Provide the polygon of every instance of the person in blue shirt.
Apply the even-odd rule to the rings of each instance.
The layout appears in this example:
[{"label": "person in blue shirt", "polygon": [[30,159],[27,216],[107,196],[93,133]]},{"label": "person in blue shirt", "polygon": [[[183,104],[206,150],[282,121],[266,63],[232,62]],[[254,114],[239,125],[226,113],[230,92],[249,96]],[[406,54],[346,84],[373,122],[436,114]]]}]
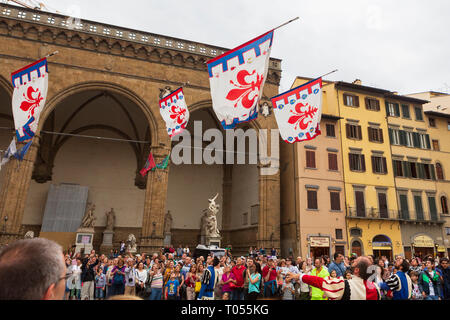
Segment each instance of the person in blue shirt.
[{"label": "person in blue shirt", "polygon": [[218,279],[218,275],[214,267],[220,263],[217,257],[211,258],[213,257],[208,257],[207,263],[208,265],[207,269],[204,272],[200,292],[198,296],[198,300],[214,300],[214,289],[219,280]]},{"label": "person in blue shirt", "polygon": [[337,277],[344,277],[346,269],[346,267],[343,261],[344,260],[344,256],[341,254],[336,252],[335,254],[334,252],[334,261],[328,265],[328,273],[329,271],[330,275],[333,270],[337,272],[336,273]]},{"label": "person in blue shirt", "polygon": [[179,294],[180,284],[178,280],[177,281],[176,276],[174,272],[173,271],[170,275],[170,278],[165,287],[166,288],[166,292],[167,300],[177,300],[177,298]]},{"label": "person in blue shirt", "polygon": [[398,270],[396,273],[391,275],[392,276],[385,281],[387,282],[382,282],[378,283],[381,289],[386,291],[391,290],[393,293],[393,300],[407,300],[411,298],[412,294],[412,282],[410,278],[407,273],[410,267],[409,263],[404,259],[398,255],[395,262],[395,266]]}]

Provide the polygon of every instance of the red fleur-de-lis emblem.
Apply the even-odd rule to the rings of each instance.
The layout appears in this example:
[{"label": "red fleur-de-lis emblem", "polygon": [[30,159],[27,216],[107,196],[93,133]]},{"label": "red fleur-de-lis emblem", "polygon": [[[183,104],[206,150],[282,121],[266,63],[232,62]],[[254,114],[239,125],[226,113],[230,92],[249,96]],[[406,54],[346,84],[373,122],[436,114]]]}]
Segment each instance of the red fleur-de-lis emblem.
[{"label": "red fleur-de-lis emblem", "polygon": [[[258,97],[259,93],[264,77],[265,76],[257,74],[255,69],[251,74],[247,70],[243,70],[237,73],[237,79],[238,85],[230,79],[230,83],[238,89],[231,89],[225,98],[231,101],[236,101],[233,107],[237,107],[240,101],[244,107],[248,109],[252,107],[256,98]],[[245,78],[248,76],[254,75],[256,72],[256,81],[252,81],[251,83],[248,83]],[[250,94],[256,91],[258,93],[251,98],[253,99],[249,99]]]},{"label": "red fleur-de-lis emblem", "polygon": [[178,124],[182,124],[185,120],[186,109],[184,109],[178,106],[175,105],[171,107],[171,111],[170,118],[172,119],[176,119],[176,121]]},{"label": "red fleur-de-lis emblem", "polygon": [[28,111],[28,118],[34,116],[35,109],[40,106],[40,104],[44,98],[41,95],[38,88],[35,90],[30,85],[27,90],[27,94],[23,94],[25,101],[22,102],[20,106],[21,109],[26,112]]},{"label": "red fleur-de-lis emblem", "polygon": [[[294,114],[294,115],[289,118],[288,122],[291,124],[295,124],[295,128],[296,130],[299,126],[301,130],[305,130],[308,126],[308,124],[312,122],[311,121],[318,110],[318,109],[311,106],[310,106],[307,102],[305,106],[303,103],[298,103],[295,107],[295,111],[291,110],[289,111]],[[308,107],[307,111],[302,111],[301,108],[304,107]],[[311,120],[305,123],[310,117]]]}]

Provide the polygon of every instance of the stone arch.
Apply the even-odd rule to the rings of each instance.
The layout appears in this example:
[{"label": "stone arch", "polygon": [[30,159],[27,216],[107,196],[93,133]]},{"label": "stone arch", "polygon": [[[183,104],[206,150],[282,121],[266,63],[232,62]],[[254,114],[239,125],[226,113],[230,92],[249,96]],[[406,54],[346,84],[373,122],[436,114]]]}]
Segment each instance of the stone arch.
[{"label": "stone arch", "polygon": [[11,83],[1,75],[0,76],[0,87],[1,87],[6,90],[11,97],[13,97],[12,96],[14,89]]},{"label": "stone arch", "polygon": [[47,102],[45,107],[41,114],[41,118],[37,132],[39,133],[42,129],[43,125],[53,110],[64,100],[74,94],[89,90],[109,91],[124,96],[137,105],[146,116],[149,127],[151,143],[152,146],[157,145],[159,141],[158,130],[158,122],[150,108],[145,102],[144,100],[131,90],[121,85],[115,83],[91,81],[92,82],[83,82],[69,87],[62,90],[54,96]]}]

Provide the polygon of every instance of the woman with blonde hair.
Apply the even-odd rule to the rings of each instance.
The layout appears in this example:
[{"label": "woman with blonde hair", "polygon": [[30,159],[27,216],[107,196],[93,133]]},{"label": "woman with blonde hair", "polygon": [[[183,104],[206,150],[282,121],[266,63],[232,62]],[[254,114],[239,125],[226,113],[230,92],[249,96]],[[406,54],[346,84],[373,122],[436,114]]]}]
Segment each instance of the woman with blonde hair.
[{"label": "woman with blonde hair", "polygon": [[186,286],[186,292],[187,300],[194,300],[195,298],[195,285],[197,277],[196,273],[197,271],[197,265],[193,264],[190,269],[186,276],[185,282]]}]

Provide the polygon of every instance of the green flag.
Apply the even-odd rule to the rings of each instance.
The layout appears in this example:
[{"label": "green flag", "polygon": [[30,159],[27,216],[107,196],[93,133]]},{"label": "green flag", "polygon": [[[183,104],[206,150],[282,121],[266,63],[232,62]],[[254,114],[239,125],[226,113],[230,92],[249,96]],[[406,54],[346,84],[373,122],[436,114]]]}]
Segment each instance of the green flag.
[{"label": "green flag", "polygon": [[168,167],[170,159],[170,152],[163,161],[157,164],[156,165],[152,170],[153,171],[155,171],[157,169],[166,169]]}]

